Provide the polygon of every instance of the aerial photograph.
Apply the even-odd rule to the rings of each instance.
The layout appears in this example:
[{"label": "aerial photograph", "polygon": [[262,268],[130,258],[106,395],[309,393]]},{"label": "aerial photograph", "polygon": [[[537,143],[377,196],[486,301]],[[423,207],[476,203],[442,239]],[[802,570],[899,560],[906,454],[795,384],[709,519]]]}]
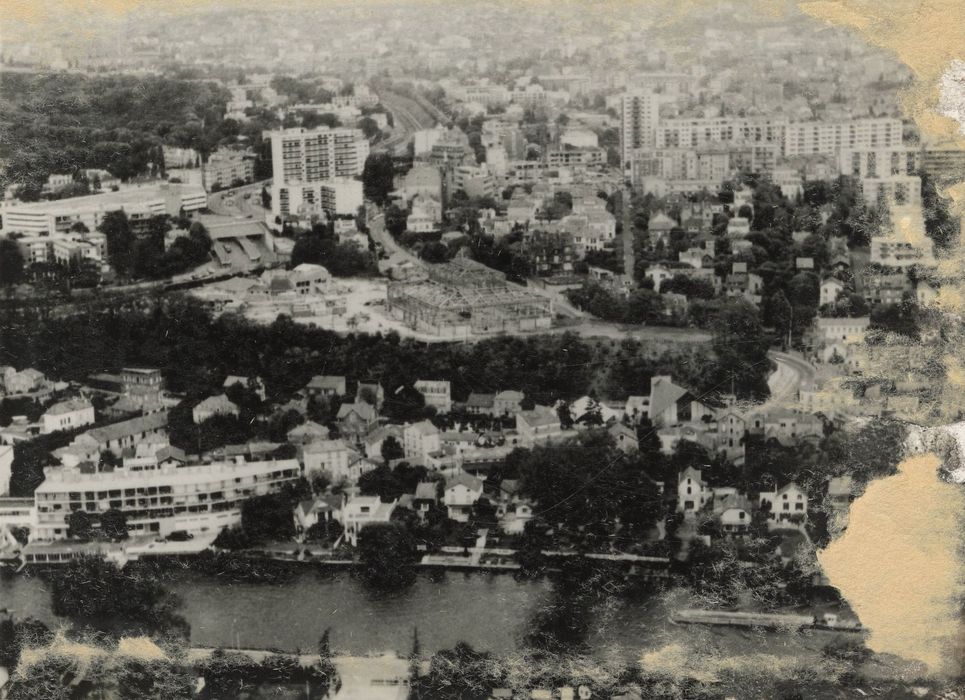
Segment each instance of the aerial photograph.
[{"label": "aerial photograph", "polygon": [[965,699],[965,250],[959,242],[965,207],[965,5],[962,0],[212,0],[0,0],[0,700],[722,700]]}]

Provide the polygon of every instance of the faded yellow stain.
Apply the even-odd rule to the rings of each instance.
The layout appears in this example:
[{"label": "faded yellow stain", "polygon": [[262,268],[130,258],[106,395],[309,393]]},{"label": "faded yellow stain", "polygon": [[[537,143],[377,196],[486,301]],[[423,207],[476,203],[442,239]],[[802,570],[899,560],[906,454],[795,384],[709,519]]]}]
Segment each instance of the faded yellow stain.
[{"label": "faded yellow stain", "polygon": [[941,481],[937,475],[940,460],[932,454],[903,460],[896,475],[871,483],[862,497],[852,505],[849,526],[843,535],[817,556],[826,573],[849,601],[864,624],[871,632],[867,645],[874,650],[923,660],[934,671],[960,673],[963,648],[960,628],[949,624],[949,610],[957,608],[965,591],[960,550],[965,499],[960,490]]}]

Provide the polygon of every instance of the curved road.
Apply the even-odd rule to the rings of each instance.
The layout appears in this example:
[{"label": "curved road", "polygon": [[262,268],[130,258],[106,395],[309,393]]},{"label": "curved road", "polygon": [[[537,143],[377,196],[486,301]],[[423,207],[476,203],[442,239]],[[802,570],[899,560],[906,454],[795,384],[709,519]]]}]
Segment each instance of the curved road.
[{"label": "curved road", "polygon": [[770,399],[761,406],[770,408],[785,407],[796,402],[798,393],[802,387],[808,387],[814,383],[816,369],[799,354],[783,352],[772,350],[767,354],[776,363],[776,370],[768,377],[768,383],[771,393]]}]

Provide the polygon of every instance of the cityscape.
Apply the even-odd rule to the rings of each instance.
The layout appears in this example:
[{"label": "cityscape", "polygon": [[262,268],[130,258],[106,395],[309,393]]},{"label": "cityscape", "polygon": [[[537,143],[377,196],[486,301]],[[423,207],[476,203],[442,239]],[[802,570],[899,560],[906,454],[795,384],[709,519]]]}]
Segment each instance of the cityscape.
[{"label": "cityscape", "polygon": [[[963,142],[926,133],[902,108],[916,75],[894,55],[851,30],[812,18],[789,0],[764,11],[740,2],[521,3],[283,2],[272,6],[212,0],[185,6],[38,3],[35,15],[11,12],[0,47],[0,699],[94,698],[489,699],[961,698],[965,680],[961,626],[965,578],[927,573],[960,566],[963,464],[955,426],[965,415],[959,243],[962,217],[947,189],[965,181]],[[867,601],[890,596],[900,579],[930,614],[897,597],[888,613]],[[882,487],[914,476],[926,484],[901,496]],[[892,539],[910,547],[905,564],[891,560]]]}]

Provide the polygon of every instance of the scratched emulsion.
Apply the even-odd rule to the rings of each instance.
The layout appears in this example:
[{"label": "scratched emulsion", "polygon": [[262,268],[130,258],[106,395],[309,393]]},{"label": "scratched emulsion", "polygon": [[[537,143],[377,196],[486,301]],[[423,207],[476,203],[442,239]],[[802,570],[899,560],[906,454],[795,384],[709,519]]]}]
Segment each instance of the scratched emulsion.
[{"label": "scratched emulsion", "polygon": [[[962,617],[963,561],[963,486],[940,481],[936,474],[939,464],[937,457],[919,456],[902,462],[899,473],[870,485],[852,507],[848,532],[819,556],[829,575],[871,630],[870,647],[927,662],[936,671],[960,673],[965,651],[965,621]],[[795,6],[817,19],[853,29],[868,42],[894,52],[916,75],[916,84],[901,94],[902,109],[923,133],[945,144],[965,148],[965,100],[960,65],[965,49],[965,1],[956,0],[744,0],[741,11],[781,17]],[[930,329],[917,349],[889,341],[874,358],[871,375],[898,378],[909,362],[930,362],[941,376],[936,391],[913,412],[899,417],[923,425],[937,426],[965,416],[965,290],[962,272],[965,268],[965,247],[959,246],[938,263],[942,287],[931,306],[940,316],[929,320]],[[0,9],[8,21],[64,23],[66,15],[107,9],[119,15],[147,4],[141,0],[0,0]],[[716,0],[680,0],[669,5],[660,2],[661,26],[687,21],[687,14]],[[623,22],[634,20],[621,0],[612,0],[592,5],[592,12],[618,15]],[[965,211],[965,182],[944,189],[958,215]],[[153,5],[155,11],[170,12],[215,0],[181,0]],[[896,236],[911,237],[919,233],[899,228]],[[839,385],[835,391],[851,391]],[[761,664],[760,658],[746,664]]]},{"label": "scratched emulsion", "polygon": [[[965,505],[963,487],[937,479],[938,458],[920,455],[901,462],[899,474],[872,484],[852,507],[849,527],[844,536],[818,556],[828,575],[870,629],[869,647],[925,661],[933,671],[961,674],[965,657],[965,620],[963,616]],[[802,10],[817,18],[854,28],[869,42],[895,52],[916,74],[916,84],[901,95],[902,111],[916,122],[922,133],[945,144],[965,148],[965,91],[962,80],[962,54],[965,47],[965,5],[959,0],[933,0],[925,2],[851,0],[801,3]],[[960,244],[938,267],[942,286],[933,308],[940,314],[918,348],[881,348],[874,374],[900,378],[911,354],[918,362],[933,360],[944,376],[937,378],[939,389],[917,415],[902,417],[927,426],[960,418],[965,400],[965,344],[961,335],[965,296],[962,289],[965,251]],[[959,216],[965,207],[965,182],[944,190]]]}]

